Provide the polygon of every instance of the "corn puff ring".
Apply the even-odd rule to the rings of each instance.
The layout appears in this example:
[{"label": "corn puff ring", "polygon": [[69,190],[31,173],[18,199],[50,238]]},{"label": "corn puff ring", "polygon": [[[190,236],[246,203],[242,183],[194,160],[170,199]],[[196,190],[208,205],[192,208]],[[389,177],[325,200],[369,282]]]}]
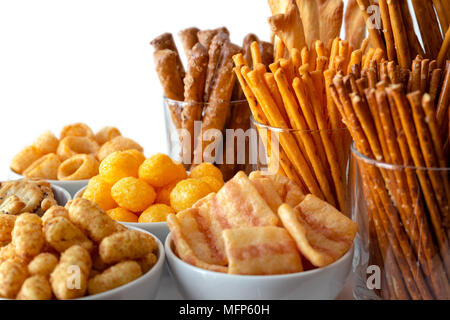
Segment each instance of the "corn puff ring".
[{"label": "corn puff ring", "polygon": [[131,139],[122,136],[118,136],[102,145],[97,155],[98,159],[101,161],[104,159],[110,154],[117,151],[124,151],[132,149],[135,149],[141,152],[143,152],[143,148],[137,143]]},{"label": "corn puff ring", "polygon": [[60,139],[64,139],[64,138],[69,136],[84,137],[94,138],[94,134],[90,127],[83,123],[75,123],[66,126],[62,128],[60,135]]},{"label": "corn puff ring", "polygon": [[95,139],[99,145],[102,145],[108,141],[118,136],[121,136],[121,132],[116,127],[106,126],[96,133],[95,138]]},{"label": "corn puff ring", "polygon": [[135,261],[123,261],[109,268],[102,273],[95,276],[89,280],[88,285],[88,294],[92,295],[111,290],[126,284],[140,277],[142,273],[140,265]]},{"label": "corn puff ring", "polygon": [[59,157],[54,153],[50,153],[43,156],[37,160],[32,163],[27,169],[23,171],[23,175],[28,178],[39,178],[43,179],[56,180],[58,173],[58,169],[61,163]]},{"label": "corn puff ring", "polygon": [[92,155],[82,154],[78,154],[64,161],[59,167],[57,176],[59,180],[70,181],[77,180],[81,180],[88,179],[98,174],[98,170],[99,164],[97,160]]},{"label": "corn puff ring", "polygon": [[10,164],[10,169],[19,174],[23,174],[21,173],[30,166],[33,162],[37,160],[43,155],[36,147],[32,146],[27,146],[14,156]]},{"label": "corn puff ring", "polygon": [[90,154],[95,156],[99,150],[99,147],[97,143],[94,139],[87,137],[82,137],[70,136],[61,140],[58,147],[57,152],[61,159],[65,160],[75,155],[80,154]]},{"label": "corn puff ring", "polygon": [[47,278],[41,275],[37,275],[26,279],[21,288],[16,298],[18,300],[50,300],[52,297],[52,292],[51,287]]},{"label": "corn puff ring", "polygon": [[81,246],[75,245],[66,250],[61,256],[60,261],[50,276],[50,283],[56,298],[59,299],[72,299],[84,296],[87,288],[87,281],[92,265],[92,261],[88,251]]},{"label": "corn puff ring", "polygon": [[41,252],[42,247],[43,248],[45,240],[42,228],[42,222],[40,217],[35,214],[28,213],[24,213],[19,216],[16,220],[12,233],[12,243],[15,248],[16,254],[20,257],[27,260],[32,258]]},{"label": "corn puff ring", "polygon": [[33,145],[37,150],[43,154],[54,153],[56,153],[57,147],[58,149],[59,142],[58,138],[51,132],[50,131],[46,131],[40,135],[35,141]]},{"label": "corn puff ring", "polygon": [[28,265],[28,271],[30,275],[39,275],[47,277],[51,274],[58,263],[58,258],[54,254],[46,252],[43,252],[33,258],[33,259]]},{"label": "corn puff ring", "polygon": [[11,299],[15,298],[21,287],[28,275],[27,271],[26,266],[16,261],[8,260],[0,264],[0,297]]}]

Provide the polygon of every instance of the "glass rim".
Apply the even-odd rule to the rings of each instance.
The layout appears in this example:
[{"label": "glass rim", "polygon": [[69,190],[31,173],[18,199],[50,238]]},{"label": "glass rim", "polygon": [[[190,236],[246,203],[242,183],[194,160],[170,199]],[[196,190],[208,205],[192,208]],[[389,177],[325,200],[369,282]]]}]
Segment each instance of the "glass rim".
[{"label": "glass rim", "polygon": [[350,147],[352,154],[356,157],[369,164],[380,168],[392,170],[403,170],[407,169],[411,170],[432,171],[450,171],[450,167],[427,167],[409,166],[405,165],[393,164],[388,163],[371,158],[364,155],[357,150],[353,141]]},{"label": "glass rim", "polygon": [[[208,105],[213,103],[211,102],[190,102],[178,100],[170,99],[163,95],[163,100],[173,104],[182,105]],[[224,103],[229,102],[227,103],[234,104],[247,103],[249,102],[245,99],[240,99],[242,100],[220,100],[216,102],[220,103]]]},{"label": "glass rim", "polygon": [[325,129],[309,130],[286,128],[275,127],[270,125],[263,124],[258,121],[254,118],[252,114],[251,113],[250,117],[251,123],[258,127],[262,127],[274,132],[301,133],[319,133],[324,131],[329,132],[347,132],[348,128],[346,127],[334,129],[328,129],[330,128]]}]

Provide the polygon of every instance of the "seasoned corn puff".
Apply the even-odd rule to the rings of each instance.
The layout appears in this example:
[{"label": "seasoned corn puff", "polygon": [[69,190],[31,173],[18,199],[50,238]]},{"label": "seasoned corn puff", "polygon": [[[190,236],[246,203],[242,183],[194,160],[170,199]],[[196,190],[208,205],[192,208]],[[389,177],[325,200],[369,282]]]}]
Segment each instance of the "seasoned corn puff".
[{"label": "seasoned corn puff", "polygon": [[45,241],[42,229],[42,222],[40,217],[34,214],[24,213],[17,218],[12,232],[12,243],[14,244],[15,250],[17,255],[24,259],[30,259],[40,253]]},{"label": "seasoned corn puff", "polygon": [[62,216],[68,219],[69,219],[69,214],[67,209],[63,207],[59,206],[52,206],[51,208],[47,210],[43,216],[41,217],[44,228],[47,223],[47,222],[56,217]]},{"label": "seasoned corn puff", "polygon": [[10,242],[12,238],[11,237],[11,233],[14,227],[14,226],[17,216],[5,214],[0,214],[0,242]]},{"label": "seasoned corn puff", "polygon": [[13,260],[8,260],[0,264],[0,297],[10,299],[14,299],[21,288],[22,284],[26,279],[28,275],[26,266],[23,264]]},{"label": "seasoned corn puff", "polygon": [[136,261],[140,266],[143,274],[147,273],[156,263],[157,261],[157,256],[153,253],[149,253],[143,258],[136,260]]},{"label": "seasoned corn puff", "polygon": [[94,203],[88,200],[80,198],[72,200],[68,205],[69,217],[72,222],[81,229],[86,231],[90,239],[94,240],[96,242],[100,242],[104,238],[116,232],[117,230],[117,223],[111,218],[100,208]]},{"label": "seasoned corn puff", "polygon": [[124,260],[131,260],[143,258],[157,248],[155,240],[150,236],[135,230],[127,230],[127,231],[116,233],[108,237],[104,238],[100,244],[99,249],[100,256],[105,263],[115,263]]},{"label": "seasoned corn puff", "polygon": [[65,251],[61,256],[60,261],[50,276],[50,283],[54,294],[57,299],[75,299],[84,296],[87,288],[87,280],[90,273],[92,262],[88,251],[81,246],[75,245]]},{"label": "seasoned corn puff", "polygon": [[85,250],[91,251],[93,247],[93,244],[82,231],[69,220],[67,218],[60,216],[61,217],[56,217],[47,222],[44,228],[45,236],[48,243],[55,249],[60,252],[63,252],[74,245],[78,245],[82,246]]},{"label": "seasoned corn puff", "polygon": [[47,277],[50,276],[50,275],[58,264],[58,259],[55,255],[50,253],[45,252],[36,256],[28,265],[28,270],[29,274],[33,276],[35,275],[39,275]]},{"label": "seasoned corn puff", "polygon": [[39,275],[35,275],[25,280],[16,298],[18,300],[50,300],[52,297],[52,293],[49,281],[45,276]]},{"label": "seasoned corn puff", "polygon": [[97,294],[103,292],[113,289],[126,284],[138,278],[142,275],[141,267],[137,262],[133,261],[123,261],[109,268],[102,273],[91,278],[88,283],[88,291],[89,295]]}]

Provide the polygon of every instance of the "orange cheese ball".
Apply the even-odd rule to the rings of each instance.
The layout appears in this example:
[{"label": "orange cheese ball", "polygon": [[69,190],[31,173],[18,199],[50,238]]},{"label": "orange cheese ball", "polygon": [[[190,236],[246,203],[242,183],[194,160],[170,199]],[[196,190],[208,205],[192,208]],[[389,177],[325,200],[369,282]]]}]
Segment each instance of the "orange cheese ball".
[{"label": "orange cheese ball", "polygon": [[210,187],[213,192],[217,192],[223,187],[224,183],[224,181],[222,180],[220,180],[212,176],[206,176],[204,177],[200,177],[199,180],[206,182]]},{"label": "orange cheese ball", "polygon": [[108,156],[100,163],[99,170],[100,175],[102,176],[104,180],[112,184],[116,183],[118,181],[123,178],[128,177],[138,177],[139,163],[135,156],[128,152],[114,152]]},{"label": "orange cheese ball", "polygon": [[178,212],[192,207],[193,204],[207,195],[213,191],[207,183],[199,179],[195,179],[189,178],[190,179],[183,180],[177,183],[177,184],[170,194],[170,203],[172,208]]},{"label": "orange cheese ball", "polygon": [[138,162],[140,166],[145,160],[146,159],[143,153],[135,149],[129,149],[131,150],[127,150],[123,152],[128,153],[134,156]]},{"label": "orange cheese ball", "polygon": [[112,197],[120,207],[127,209],[133,212],[140,212],[144,210],[153,204],[156,197],[156,193],[153,187],[148,184],[144,181],[133,177],[127,177],[122,179],[115,183],[111,189],[111,193]]},{"label": "orange cheese ball", "polygon": [[170,194],[171,192],[178,182],[174,182],[157,190],[157,196],[155,202],[156,203],[166,204],[166,205],[170,206]]},{"label": "orange cheese ball", "polygon": [[164,204],[154,204],[148,208],[143,212],[142,213],[139,218],[139,223],[165,222],[167,219],[167,215],[173,213],[175,213],[175,210],[169,206]]},{"label": "orange cheese ball", "polygon": [[98,175],[90,179],[87,187],[83,194],[83,198],[91,201],[97,203],[97,205],[106,211],[111,209],[117,207],[116,203],[113,199],[111,195],[111,190],[112,184],[107,182],[99,175]]},{"label": "orange cheese ball", "polygon": [[107,214],[113,219],[117,221],[126,222],[131,222],[135,223],[138,222],[138,216],[128,210],[124,208],[119,207],[107,211]]},{"label": "orange cheese ball", "polygon": [[199,178],[207,176],[211,176],[219,180],[219,181],[223,181],[223,176],[221,171],[216,167],[213,164],[204,162],[193,168],[190,173],[190,178]]},{"label": "orange cheese ball", "polygon": [[145,181],[149,184],[155,187],[162,187],[167,185],[175,181],[183,179],[183,172],[180,167],[180,165],[176,163],[168,156],[161,153],[159,153],[152,156],[144,161],[139,168],[139,178]]}]

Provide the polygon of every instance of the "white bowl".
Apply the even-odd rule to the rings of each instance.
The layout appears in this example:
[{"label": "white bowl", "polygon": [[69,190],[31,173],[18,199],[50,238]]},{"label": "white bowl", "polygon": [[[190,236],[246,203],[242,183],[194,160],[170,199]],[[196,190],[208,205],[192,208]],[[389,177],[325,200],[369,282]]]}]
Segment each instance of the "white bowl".
[{"label": "white bowl", "polygon": [[172,249],[171,233],[166,237],[165,248],[167,260],[171,273],[177,284],[179,291],[185,299],[200,300],[208,299],[219,300],[229,299],[236,300],[253,300],[268,299],[273,300],[284,299],[303,300],[318,299],[322,300],[329,299],[335,299],[344,287],[347,278],[350,272],[353,254],[353,247],[342,257],[332,264],[322,268],[297,273],[278,275],[259,276],[233,275],[205,270],[186,263],[176,256]]},{"label": "white bowl", "polygon": [[67,202],[71,200],[72,198],[68,191],[65,189],[56,185],[52,185],[52,189],[54,196],[55,199],[60,206],[65,206]]},{"label": "white bowl", "polygon": [[[138,228],[142,230],[144,230],[153,234],[163,243],[164,243],[166,238],[169,233],[169,230],[167,222],[163,222],[143,223],[123,222],[119,222],[127,227]],[[82,187],[79,191],[75,193],[74,199],[80,197],[82,197],[83,192],[85,191],[86,187]]]},{"label": "white bowl", "polygon": [[[84,180],[63,181],[61,180],[51,180],[43,179],[54,185],[63,188],[69,192],[72,197],[74,196],[76,192],[84,187],[86,187],[90,179]],[[15,180],[17,179],[21,179],[25,178],[25,177],[11,170],[10,171],[10,178]]]}]

